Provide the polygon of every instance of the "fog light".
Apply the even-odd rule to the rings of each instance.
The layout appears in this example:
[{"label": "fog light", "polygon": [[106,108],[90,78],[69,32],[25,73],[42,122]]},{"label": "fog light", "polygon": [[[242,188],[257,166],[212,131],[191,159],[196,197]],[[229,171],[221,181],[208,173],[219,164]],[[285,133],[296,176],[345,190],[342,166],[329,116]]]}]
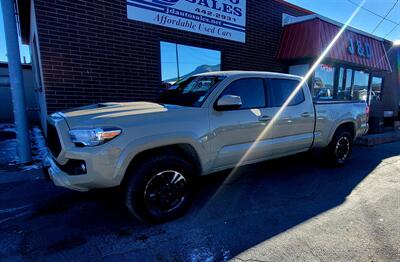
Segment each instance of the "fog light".
[{"label": "fog light", "polygon": [[56,162],[57,165],[61,170],[69,175],[73,176],[74,175],[83,175],[87,173],[87,169],[85,161],[81,160],[79,160],[69,159],[66,164],[62,165],[61,165]]},{"label": "fog light", "polygon": [[82,166],[80,166],[83,172],[86,173],[86,166],[83,162],[81,165]]}]

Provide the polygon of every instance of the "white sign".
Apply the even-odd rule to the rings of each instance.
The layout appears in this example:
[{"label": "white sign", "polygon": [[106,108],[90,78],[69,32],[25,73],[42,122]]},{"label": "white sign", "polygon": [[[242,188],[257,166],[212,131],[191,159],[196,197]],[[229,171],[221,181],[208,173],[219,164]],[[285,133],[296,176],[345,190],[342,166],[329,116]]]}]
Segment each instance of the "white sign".
[{"label": "white sign", "polygon": [[245,43],[246,15],[246,0],[127,0],[127,15],[129,19],[135,20],[158,25],[207,35]]}]

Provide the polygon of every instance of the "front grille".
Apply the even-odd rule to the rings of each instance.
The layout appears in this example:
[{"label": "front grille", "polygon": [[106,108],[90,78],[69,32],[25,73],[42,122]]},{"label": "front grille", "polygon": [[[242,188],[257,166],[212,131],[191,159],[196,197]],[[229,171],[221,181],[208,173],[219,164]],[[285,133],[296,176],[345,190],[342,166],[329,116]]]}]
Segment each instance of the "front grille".
[{"label": "front grille", "polygon": [[56,157],[60,154],[61,150],[61,145],[57,131],[55,126],[50,123],[47,123],[47,144],[50,150],[54,157]]}]

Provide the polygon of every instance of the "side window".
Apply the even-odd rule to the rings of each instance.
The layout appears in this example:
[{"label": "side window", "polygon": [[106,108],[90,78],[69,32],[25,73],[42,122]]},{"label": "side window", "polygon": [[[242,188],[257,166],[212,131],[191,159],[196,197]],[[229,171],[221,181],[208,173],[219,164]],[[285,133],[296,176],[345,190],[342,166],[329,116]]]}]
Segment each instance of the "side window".
[{"label": "side window", "polygon": [[233,95],[240,96],[242,101],[242,105],[240,109],[259,108],[266,106],[265,98],[265,94],[264,83],[263,79],[253,78],[247,79],[241,79],[233,82],[222,92],[221,96],[226,95]]},{"label": "side window", "polygon": [[[281,107],[295,89],[300,82],[296,80],[282,79],[270,79],[267,91],[268,95],[268,103],[269,107]],[[290,106],[296,105],[302,103],[305,99],[304,94],[301,88],[292,100],[289,105]]]}]

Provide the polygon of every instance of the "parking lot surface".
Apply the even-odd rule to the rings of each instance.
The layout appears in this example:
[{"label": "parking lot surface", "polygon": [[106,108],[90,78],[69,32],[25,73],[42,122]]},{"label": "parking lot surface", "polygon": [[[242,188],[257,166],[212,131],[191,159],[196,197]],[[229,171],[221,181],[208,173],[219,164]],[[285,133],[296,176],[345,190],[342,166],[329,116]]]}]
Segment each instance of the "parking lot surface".
[{"label": "parking lot surface", "polygon": [[34,170],[21,173],[8,171],[0,172],[0,261],[44,260],[73,261],[227,261],[318,261],[400,261],[400,142],[372,147],[355,147],[350,164],[342,168],[330,168],[323,165],[315,154],[304,154],[240,168],[236,174],[225,172],[202,178],[199,182],[199,189],[192,207],[184,217],[162,225],[151,225],[138,221],[126,211],[117,190],[110,190],[79,193],[56,187],[44,179],[40,171]]}]

